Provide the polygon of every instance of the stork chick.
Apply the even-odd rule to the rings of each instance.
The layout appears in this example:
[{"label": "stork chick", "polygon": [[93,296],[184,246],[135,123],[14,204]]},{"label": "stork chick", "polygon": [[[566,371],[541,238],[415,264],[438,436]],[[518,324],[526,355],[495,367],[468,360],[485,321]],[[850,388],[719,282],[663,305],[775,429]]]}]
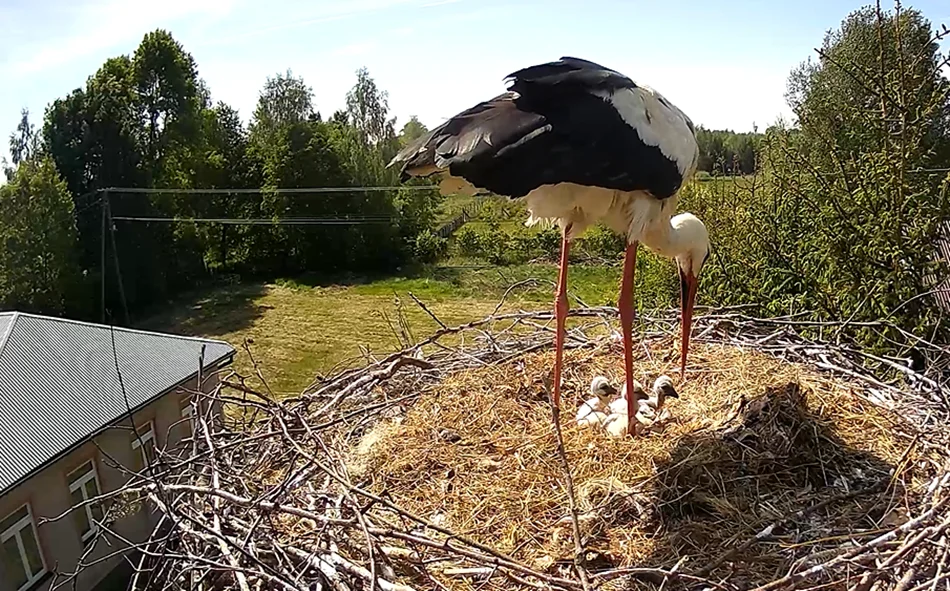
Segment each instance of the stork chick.
[{"label": "stork chick", "polygon": [[[654,415],[661,410],[666,398],[678,398],[678,394],[672,384],[672,380],[667,375],[661,375],[655,381],[652,389],[653,395],[649,396],[638,381],[634,380],[634,399],[637,403],[637,413],[647,413]],[[626,384],[621,389],[621,396],[610,403],[609,409],[612,414],[620,414],[626,416],[627,407]]]},{"label": "stork chick", "polygon": [[[648,395],[638,381],[634,380],[634,387],[632,399],[636,400],[637,408],[632,417],[633,435],[639,435],[643,429],[652,425],[659,416],[666,398],[679,398],[668,376],[662,375],[655,380],[652,390],[654,395]],[[607,422],[605,426],[607,432],[614,436],[624,436],[629,432],[630,428],[625,420],[628,416],[628,406],[626,392],[626,385],[623,385],[621,396],[609,404]]]},{"label": "stork chick", "polygon": [[673,386],[672,381],[667,375],[661,375],[655,380],[653,388],[653,396],[638,400],[639,404],[638,413],[650,418],[654,418],[658,416],[662,408],[666,398],[678,398],[678,394]]},{"label": "stork chick", "polygon": [[610,385],[607,379],[603,376],[595,376],[592,381],[590,387],[590,393],[594,396],[582,404],[578,410],[576,417],[576,421],[580,427],[585,427],[597,424],[603,425],[607,419],[607,415],[605,411],[608,407],[611,397],[617,393],[616,389]]}]

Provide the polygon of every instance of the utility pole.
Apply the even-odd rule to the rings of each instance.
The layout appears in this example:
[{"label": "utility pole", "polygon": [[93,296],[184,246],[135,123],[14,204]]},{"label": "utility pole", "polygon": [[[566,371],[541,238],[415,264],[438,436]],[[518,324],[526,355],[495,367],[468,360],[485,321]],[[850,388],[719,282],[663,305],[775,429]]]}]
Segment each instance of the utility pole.
[{"label": "utility pole", "polygon": [[107,213],[109,192],[107,190],[101,190],[101,241],[100,264],[101,316],[101,323],[105,324],[106,318],[106,241],[107,219]]},{"label": "utility pole", "polygon": [[106,218],[110,237],[110,241],[113,254],[113,260],[115,267],[116,278],[120,301],[124,312],[125,324],[127,327],[131,326],[130,321],[128,307],[124,291],[124,286],[121,273],[120,264],[118,257],[118,250],[116,246],[115,233],[115,227],[111,213],[111,203],[106,200]]}]

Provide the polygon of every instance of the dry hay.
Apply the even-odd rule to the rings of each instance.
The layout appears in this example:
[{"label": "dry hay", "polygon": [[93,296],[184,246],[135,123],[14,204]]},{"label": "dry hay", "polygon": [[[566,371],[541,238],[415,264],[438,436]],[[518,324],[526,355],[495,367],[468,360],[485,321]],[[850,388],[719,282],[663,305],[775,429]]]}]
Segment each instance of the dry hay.
[{"label": "dry hay", "polygon": [[[644,384],[663,372],[674,378],[680,398],[669,402],[670,419],[646,436],[619,440],[574,426],[573,417],[595,374],[620,384],[622,355],[615,331],[616,308],[572,309],[560,429],[555,429],[545,387],[553,362],[550,312],[511,312],[440,331],[402,351],[321,380],[297,398],[279,400],[248,385],[247,376],[228,375],[215,393],[197,397],[252,407],[228,428],[200,417],[185,460],[164,456],[158,474],[134,474],[125,488],[105,496],[145,498],[167,516],[162,534],[143,546],[134,589],[401,591],[548,589],[576,591],[644,585],[653,589],[779,590],[817,587],[861,591],[931,591],[950,578],[950,476],[946,430],[950,393],[942,384],[950,363],[944,348],[907,336],[930,360],[923,374],[896,358],[877,357],[844,343],[845,325],[818,324],[810,338],[797,331],[808,324],[798,319],[757,319],[735,310],[707,311],[696,318],[688,383],[676,383],[677,316],[645,317],[635,368]],[[825,330],[834,332],[834,343],[819,339]],[[901,330],[881,322],[890,336]]]},{"label": "dry hay", "polygon": [[[835,546],[851,532],[863,530],[858,539],[880,533],[880,526],[903,516],[903,505],[918,487],[886,486],[889,482],[913,482],[916,455],[898,417],[855,396],[850,386],[796,364],[732,346],[696,345],[686,385],[676,385],[680,398],[668,401],[671,418],[644,437],[616,439],[599,430],[578,428],[573,419],[575,409],[588,397],[591,377],[605,374],[618,387],[623,379],[621,349],[615,345],[566,353],[561,425],[578,501],[579,519],[590,570],[642,566],[671,568],[677,564],[695,569],[713,560],[725,549],[778,519],[836,497],[846,497],[788,525],[780,541],[745,553],[751,565],[742,577],[763,581],[787,571],[793,547]],[[461,371],[431,388],[400,418],[379,422],[350,453],[350,476],[372,482],[368,487],[411,511],[547,572],[572,563],[574,550],[568,499],[543,381],[553,365],[553,352],[529,355],[515,362]],[[641,382],[649,385],[659,373],[676,376],[674,343],[666,340],[644,347],[634,364]]]}]

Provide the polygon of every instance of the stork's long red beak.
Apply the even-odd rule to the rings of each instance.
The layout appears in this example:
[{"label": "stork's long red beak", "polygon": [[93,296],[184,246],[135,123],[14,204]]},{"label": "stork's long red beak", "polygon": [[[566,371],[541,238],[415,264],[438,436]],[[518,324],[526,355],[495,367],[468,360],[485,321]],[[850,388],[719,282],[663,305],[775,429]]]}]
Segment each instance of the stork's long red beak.
[{"label": "stork's long red beak", "polygon": [[685,379],[685,371],[688,352],[691,329],[693,309],[698,285],[698,278],[689,271],[680,270],[681,290],[681,301],[682,313],[681,326],[682,330],[681,343],[681,381]]}]

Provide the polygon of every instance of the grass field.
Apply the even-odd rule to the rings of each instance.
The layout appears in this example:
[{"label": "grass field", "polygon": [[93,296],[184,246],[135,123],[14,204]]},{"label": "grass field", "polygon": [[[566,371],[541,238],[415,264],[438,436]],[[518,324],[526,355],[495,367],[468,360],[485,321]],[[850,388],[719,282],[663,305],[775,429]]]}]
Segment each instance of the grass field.
[{"label": "grass field", "polygon": [[[296,280],[218,288],[184,296],[170,306],[171,311],[148,317],[135,324],[139,328],[227,340],[239,350],[235,366],[244,376],[253,374],[252,358],[243,349],[245,340],[273,392],[282,395],[298,394],[317,374],[330,372],[337,364],[356,364],[366,361],[360,347],[377,356],[403,348],[398,332],[400,309],[414,341],[423,339],[440,326],[408,296],[414,294],[444,323],[451,325],[479,319],[491,313],[512,284],[527,282],[509,292],[504,309],[549,309],[552,305],[556,267],[552,265],[522,265],[507,267],[441,267],[429,270],[425,276],[400,276],[374,280],[353,278],[332,282]],[[575,266],[570,269],[569,288],[574,304],[577,296],[589,305],[615,304],[619,283],[619,267]]]},{"label": "grass field", "polygon": [[[492,312],[511,286],[504,309],[551,309],[557,270],[555,264],[531,264],[495,266],[454,256],[443,265],[408,274],[379,278],[347,277],[330,280],[298,279],[217,288],[183,296],[169,306],[170,310],[137,322],[139,328],[223,339],[239,349],[235,366],[244,376],[255,373],[251,357],[244,349],[245,341],[272,391],[282,395],[298,394],[319,374],[328,373],[341,364],[358,364],[366,361],[366,354],[381,355],[403,348],[406,337],[398,335],[400,311],[413,341],[427,337],[439,325],[410,298],[410,293],[419,299],[446,324],[459,324],[485,317]],[[579,300],[590,306],[616,305],[621,270],[617,260],[614,264],[571,264],[568,282],[573,305]],[[660,262],[645,253],[638,258],[637,310],[671,304],[662,300],[665,280],[675,283],[674,265],[667,261]],[[505,233],[523,229],[523,213],[518,206],[498,199],[466,226],[482,230],[492,218]],[[450,197],[440,205],[439,220],[448,220],[474,201],[472,197]],[[725,183],[718,179],[706,182],[718,185]]]}]

